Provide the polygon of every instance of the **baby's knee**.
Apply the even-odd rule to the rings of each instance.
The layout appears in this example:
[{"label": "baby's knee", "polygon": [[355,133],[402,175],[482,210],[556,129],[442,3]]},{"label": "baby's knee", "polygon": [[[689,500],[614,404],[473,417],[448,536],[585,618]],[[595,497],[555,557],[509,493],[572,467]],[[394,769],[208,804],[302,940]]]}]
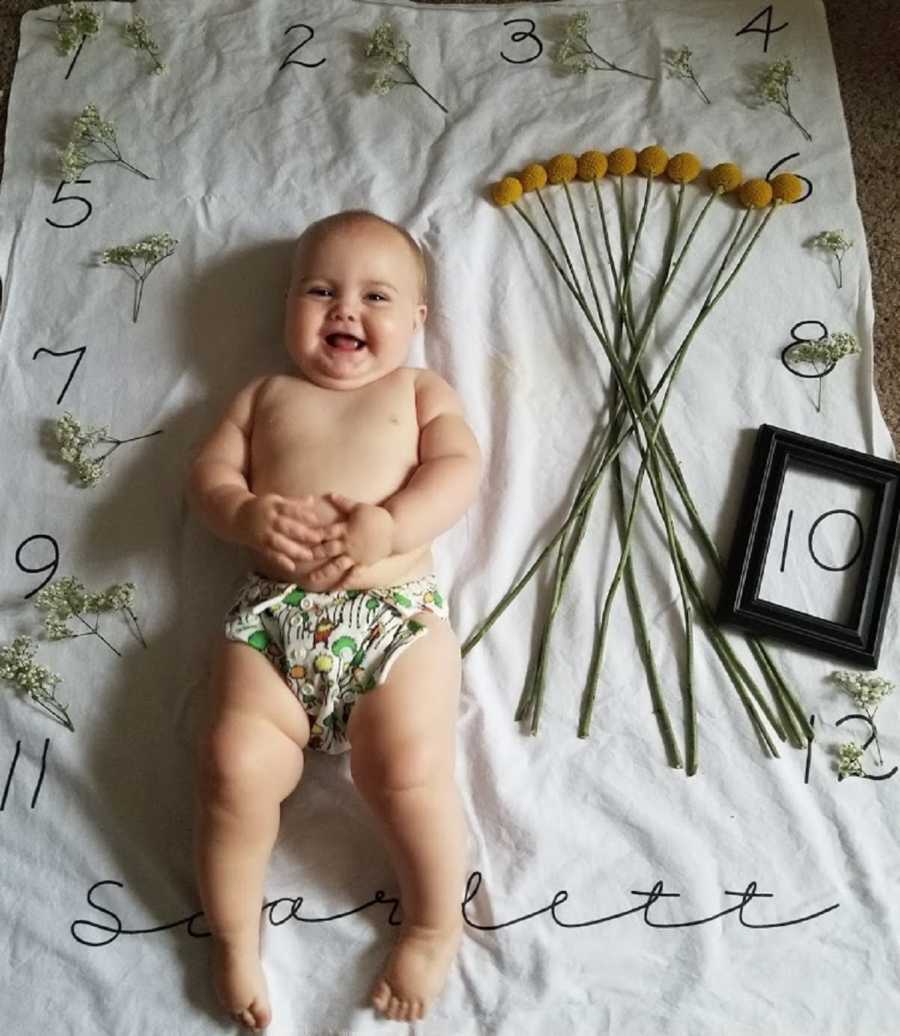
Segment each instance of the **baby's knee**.
[{"label": "baby's knee", "polygon": [[[247,801],[248,797],[265,795],[271,785],[273,793],[281,793],[285,768],[276,765],[282,737],[269,723],[246,719],[239,722],[222,721],[203,732],[197,741],[196,772],[198,791],[205,796],[227,804]],[[291,759],[291,785],[295,784],[302,768],[302,752],[297,748]]]},{"label": "baby's knee", "polygon": [[453,761],[448,755],[447,745],[442,740],[435,738],[422,738],[415,741],[399,741],[380,746],[375,751],[369,751],[361,745],[354,746],[351,753],[351,775],[355,784],[365,791],[374,793],[406,790],[435,784],[453,776]]}]

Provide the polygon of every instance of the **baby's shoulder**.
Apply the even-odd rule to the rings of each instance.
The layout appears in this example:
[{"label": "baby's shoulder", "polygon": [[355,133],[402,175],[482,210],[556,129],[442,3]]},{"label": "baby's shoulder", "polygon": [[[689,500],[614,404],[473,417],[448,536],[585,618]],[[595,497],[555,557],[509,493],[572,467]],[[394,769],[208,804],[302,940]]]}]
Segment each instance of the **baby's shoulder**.
[{"label": "baby's shoulder", "polygon": [[444,378],[432,370],[423,368],[416,368],[415,389],[415,397],[417,413],[420,426],[423,427],[436,417],[446,413],[462,413],[461,402],[456,392]]}]

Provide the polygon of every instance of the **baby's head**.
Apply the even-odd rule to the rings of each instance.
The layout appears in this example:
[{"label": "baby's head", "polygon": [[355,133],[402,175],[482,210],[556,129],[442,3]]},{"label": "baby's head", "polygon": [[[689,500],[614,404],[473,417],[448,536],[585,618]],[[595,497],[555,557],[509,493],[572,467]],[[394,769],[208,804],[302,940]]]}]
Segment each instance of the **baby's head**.
[{"label": "baby's head", "polygon": [[355,389],[381,378],[405,363],[413,336],[423,325],[427,310],[425,302],[426,278],[424,258],[418,245],[404,229],[365,210],[350,210],[329,216],[310,225],[296,242],[285,316],[285,345],[292,359],[307,379],[329,389]]}]

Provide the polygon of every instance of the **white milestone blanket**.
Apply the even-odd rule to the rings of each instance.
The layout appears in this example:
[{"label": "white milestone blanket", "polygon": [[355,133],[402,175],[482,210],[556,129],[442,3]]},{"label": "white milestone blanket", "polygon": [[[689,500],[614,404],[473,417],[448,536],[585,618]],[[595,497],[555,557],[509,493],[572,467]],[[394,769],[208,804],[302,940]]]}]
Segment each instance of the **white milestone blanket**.
[{"label": "white milestone blanket", "polygon": [[[56,7],[24,15],[10,105],[0,211],[3,603],[0,645],[31,635],[76,729],[69,731],[7,682],[0,697],[0,1030],[15,1036],[202,1034],[236,1031],[215,1000],[191,856],[191,705],[246,555],[214,539],[184,504],[188,451],[251,376],[287,368],[279,337],[291,244],[306,223],[343,208],[367,207],[408,227],[422,244],[430,271],[430,316],[408,364],[435,369],[457,389],[486,461],[478,502],[436,542],[437,573],[461,642],[527,569],[567,515],[595,432],[608,420],[610,365],[525,221],[490,202],[489,184],[557,153],[651,145],[697,153],[706,167],[733,160],[751,177],[792,169],[814,184],[810,198],[776,214],[733,286],[695,337],[663,422],[699,511],[723,555],[729,550],[756,428],[765,422],[891,459],[893,447],[873,396],[871,279],[824,8],[818,0],[730,0],[444,7],[331,0],[145,0],[92,5],[106,21],[74,60],[54,53]],[[267,879],[263,947],[277,1035],[410,1031],[439,1034],[867,1034],[895,1032],[900,1017],[897,780],[837,779],[836,745],[868,731],[840,718],[861,711],[826,677],[853,665],[766,642],[817,734],[808,752],[776,739],[779,758],[767,757],[700,625],[694,646],[699,772],[668,767],[624,588],[616,599],[589,738],[575,733],[600,608],[619,555],[610,477],[599,491],[554,627],[538,735],[513,718],[552,589],[552,558],[464,659],[457,774],[473,842],[466,873],[464,941],[443,993],[423,1023],[378,1020],[367,996],[399,929],[398,885],[374,819],[350,782],[349,759],[308,753],[302,783],[287,803]],[[651,640],[678,745],[685,745],[679,674],[684,652],[679,593],[646,482],[632,549]],[[74,576],[94,593],[130,580],[144,645],[119,614],[104,614],[96,636],[49,640],[33,592],[50,577]],[[691,275],[668,297],[648,346],[646,370],[659,375],[697,307],[694,288],[740,211],[722,200],[702,225]],[[816,383],[791,376],[779,356],[802,320],[855,334],[863,352],[839,361],[816,410]],[[115,449],[97,486],[81,487],[53,446],[53,423],[66,412],[121,439],[159,433]],[[87,103],[115,125],[121,156],[152,180],[115,163],[87,167],[77,183],[63,184],[57,154]],[[421,83],[376,95],[364,56],[367,38],[386,16],[410,43],[409,64]],[[656,76],[652,82],[614,69],[566,75],[552,61],[569,17],[588,11],[593,48],[618,67]],[[100,252],[167,232],[178,244],[145,281],[137,322],[132,319],[134,281],[122,266],[98,263]],[[747,103],[754,69],[782,57],[792,60],[791,106],[812,141],[778,108]],[[633,273],[642,304],[666,234],[668,189],[659,186]],[[862,758],[866,773],[887,774],[900,756],[899,704],[889,696],[876,714],[883,767],[870,747]],[[133,14],[145,18],[169,71],[152,77],[148,55],[125,48],[118,31]],[[826,258],[803,243],[833,227],[853,238],[840,291]],[[663,53],[685,44],[704,92],[664,73]],[[897,607],[893,602],[877,672],[900,678]],[[713,605],[720,583],[692,544],[693,569]],[[575,247],[561,186],[542,192]],[[728,639],[768,693],[739,632]],[[708,194],[699,180],[684,193],[694,215]],[[623,452],[628,499],[637,464],[632,443]],[[791,603],[812,610],[813,593],[800,587]],[[627,178],[632,214],[643,180]]]}]

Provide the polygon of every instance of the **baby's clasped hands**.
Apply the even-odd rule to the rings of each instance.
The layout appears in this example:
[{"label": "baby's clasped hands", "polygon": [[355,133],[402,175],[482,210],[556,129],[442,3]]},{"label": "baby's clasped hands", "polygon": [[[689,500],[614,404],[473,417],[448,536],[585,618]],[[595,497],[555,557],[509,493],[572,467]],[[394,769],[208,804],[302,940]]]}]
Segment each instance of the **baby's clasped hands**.
[{"label": "baby's clasped hands", "polygon": [[281,571],[286,579],[293,578],[297,562],[322,559],[325,564],[307,574],[310,580],[330,589],[338,589],[341,583],[349,578],[355,566],[373,564],[392,553],[394,519],[385,508],[352,500],[339,494],[293,498],[271,493],[250,499],[238,509],[236,518],[240,540]]},{"label": "baby's clasped hands", "polygon": [[356,501],[336,493],[328,493],[325,498],[346,518],[328,526],[323,544],[314,549],[314,556],[331,558],[322,567],[310,573],[309,578],[316,583],[330,584],[335,580],[341,581],[333,584],[332,589],[340,589],[351,576],[357,565],[373,565],[392,553],[394,533],[394,518],[385,507]]}]

